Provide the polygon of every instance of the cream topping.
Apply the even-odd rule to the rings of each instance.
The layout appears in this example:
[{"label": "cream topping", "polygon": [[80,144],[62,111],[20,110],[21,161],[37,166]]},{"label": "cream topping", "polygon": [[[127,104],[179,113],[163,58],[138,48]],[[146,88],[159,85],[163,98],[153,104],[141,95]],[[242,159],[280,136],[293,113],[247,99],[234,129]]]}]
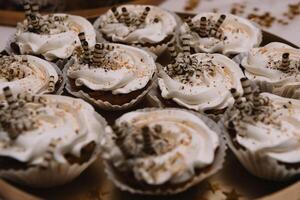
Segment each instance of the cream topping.
[{"label": "cream topping", "polygon": [[159,76],[158,83],[161,90],[161,94],[163,98],[174,100],[177,103],[185,107],[199,111],[201,110],[220,109],[226,108],[227,106],[232,105],[234,101],[228,90],[233,87],[237,88],[240,92],[242,89],[239,79],[244,75],[238,65],[228,58],[219,54],[211,54],[197,53],[189,56],[196,61],[195,73],[191,76],[184,74],[171,77],[162,69],[159,72]]},{"label": "cream topping", "polygon": [[37,57],[32,56],[28,55],[24,55],[20,56],[15,55],[13,56],[4,56],[0,58],[0,67],[1,65],[0,74],[0,95],[1,97],[3,88],[9,86],[14,93],[20,93],[26,91],[35,94],[40,94],[54,92],[50,90],[49,84],[52,80],[54,85],[58,82],[58,75],[56,69],[48,62]]},{"label": "cream topping", "polygon": [[114,15],[112,11],[110,10],[105,14],[99,17],[99,18],[94,25],[96,30],[98,30],[106,36],[110,38],[114,42],[120,42],[129,44],[136,43],[157,43],[162,41],[168,36],[173,34],[176,28],[177,24],[175,17],[167,11],[157,7],[153,6],[148,6],[150,10],[146,18],[144,23],[139,26],[135,25],[140,18],[146,7],[147,6],[141,5],[126,5],[117,8],[117,12],[122,16],[122,9],[124,6],[127,10],[131,19],[131,25],[127,27],[126,23],[122,23],[117,20]]},{"label": "cream topping", "polygon": [[137,90],[144,88],[151,79],[156,69],[156,66],[153,57],[145,51],[134,47],[124,45],[116,44],[108,44],[114,47],[114,50],[108,51],[105,54],[105,59],[103,63],[99,66],[94,66],[93,63],[89,64],[84,64],[80,59],[80,57],[73,57],[73,64],[69,68],[67,72],[68,77],[75,79],[75,83],[78,87],[83,85],[94,91],[110,91],[114,94],[126,94],[131,92]]},{"label": "cream topping", "polygon": [[[80,42],[78,36],[79,32],[84,32],[90,47],[95,45],[96,41],[96,34],[92,25],[87,20],[82,17],[78,16],[62,14],[55,14],[53,15],[47,15],[41,16],[40,23],[48,23],[49,31],[48,33],[42,34],[31,32],[28,31],[28,20],[24,20],[24,23],[19,23],[17,27],[16,38],[16,42],[20,48],[21,54],[31,54],[42,55],[48,60],[53,60],[57,58],[64,59],[70,57],[76,47],[80,46]],[[59,20],[55,20],[55,16],[59,18]]]},{"label": "cream topping", "polygon": [[[90,142],[94,142],[98,144],[105,128],[105,124],[101,123],[92,106],[81,100],[63,96],[49,95],[39,96],[47,101],[46,105],[34,102],[26,103],[22,111],[26,109],[33,111],[37,115],[32,117],[35,121],[35,127],[26,131],[24,130],[18,133],[19,135],[14,140],[10,139],[8,131],[0,125],[0,156],[6,156],[17,160],[23,162],[34,165],[39,165],[46,161],[48,152],[50,151],[52,155],[51,161],[55,161],[59,163],[66,163],[67,161],[64,156],[64,154],[69,153],[79,157],[81,149]],[[1,118],[5,117],[1,112]]]},{"label": "cream topping", "polygon": [[[277,84],[281,86],[286,85],[300,83],[300,60],[299,62],[300,56],[300,50],[285,44],[277,42],[273,42],[263,47],[251,49],[243,59],[242,62],[243,67],[245,67],[245,74],[248,78],[252,80],[263,81],[268,81],[266,82]],[[282,61],[282,55],[285,53],[289,53],[289,57],[290,63],[288,67],[289,69],[285,72],[279,69]]]},{"label": "cream topping", "polygon": [[[235,121],[236,125],[235,128],[238,133],[236,137],[236,141],[252,153],[258,153],[282,162],[291,164],[300,162],[300,101],[281,97],[268,93],[261,93],[260,96],[269,99],[270,104],[265,106],[266,108],[262,107],[262,113],[257,115],[239,117]],[[262,120],[257,120],[259,118]]]},{"label": "cream topping", "polygon": [[[248,20],[231,14],[226,14],[226,18],[219,28],[219,32],[222,34],[222,38],[212,37],[200,37],[198,33],[194,31],[190,32],[189,26],[185,23],[181,26],[181,34],[190,33],[192,36],[191,46],[198,52],[205,52],[209,53],[220,52],[225,55],[235,54],[249,51],[250,49],[259,45],[261,41],[261,30]],[[195,16],[192,20],[195,26],[199,28],[200,21],[201,17],[206,17],[208,21],[208,25],[207,30],[213,27],[220,15],[215,13],[203,13]]]},{"label": "cream topping", "polygon": [[[196,115],[184,110],[174,109],[163,109],[165,110],[135,111],[126,114],[119,118],[116,122],[117,129],[123,131],[124,137],[116,131],[117,137],[116,142],[112,142],[111,137],[115,136],[108,136],[103,143],[110,150],[104,152],[104,158],[109,160],[117,168],[122,171],[124,166],[128,170],[132,170],[135,178],[140,181],[143,181],[151,185],[159,185],[169,182],[174,184],[183,182],[188,180],[195,176],[195,169],[202,169],[212,164],[214,161],[216,150],[219,145],[219,140],[218,135],[214,132]],[[148,139],[145,139],[145,126],[148,131]]]}]

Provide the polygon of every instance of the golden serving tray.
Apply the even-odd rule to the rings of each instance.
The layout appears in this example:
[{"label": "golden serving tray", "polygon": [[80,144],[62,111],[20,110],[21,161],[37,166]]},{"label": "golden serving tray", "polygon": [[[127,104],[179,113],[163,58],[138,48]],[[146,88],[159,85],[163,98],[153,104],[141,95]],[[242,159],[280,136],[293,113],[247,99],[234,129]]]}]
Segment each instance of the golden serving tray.
[{"label": "golden serving tray", "polygon": [[[217,196],[222,195],[228,200],[256,199],[259,198],[262,200],[300,200],[300,183],[299,179],[283,182],[272,182],[257,178],[247,172],[228,149],[226,163],[222,170],[213,176],[197,185],[182,193],[170,196],[153,196],[133,195],[129,193],[121,191],[115,187],[112,182],[108,180],[104,172],[102,163],[100,158],[85,171],[80,176],[70,183],[65,185],[49,189],[35,189],[23,186],[5,182],[0,179],[0,199],[15,200],[24,200],[51,199],[57,200],[61,199],[68,200],[165,200],[169,199],[176,200],[218,200]],[[274,41],[281,42],[297,47],[297,46],[273,34],[263,31],[263,39],[262,46]],[[92,21],[100,14],[109,8],[102,8],[88,11],[77,11],[77,14],[87,17]],[[109,112],[97,109],[98,112],[107,119],[110,124],[118,117],[127,111],[123,111]],[[131,110],[147,107],[151,106],[146,98],[141,104]],[[213,196],[209,197],[205,197],[208,193]],[[178,14],[184,16],[187,14]]]}]

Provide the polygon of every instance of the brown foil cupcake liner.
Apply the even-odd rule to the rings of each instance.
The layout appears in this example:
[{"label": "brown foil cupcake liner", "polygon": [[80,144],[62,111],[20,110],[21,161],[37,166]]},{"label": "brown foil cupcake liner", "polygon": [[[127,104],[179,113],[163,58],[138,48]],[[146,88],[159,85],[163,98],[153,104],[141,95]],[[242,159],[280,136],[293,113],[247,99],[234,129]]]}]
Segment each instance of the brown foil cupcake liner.
[{"label": "brown foil cupcake liner", "polygon": [[[153,80],[152,82],[148,87],[144,88],[144,90],[140,95],[133,99],[129,102],[122,105],[111,104],[111,103],[107,101],[103,101],[99,99],[95,99],[85,92],[81,90],[77,91],[72,90],[72,89],[70,85],[70,80],[67,76],[67,71],[69,67],[72,63],[72,61],[71,59],[64,68],[63,71],[64,76],[66,80],[66,86],[65,88],[69,94],[73,95],[73,96],[81,98],[87,101],[93,105],[101,109],[106,110],[116,111],[121,110],[125,110],[130,108],[136,105],[142,101],[146,96],[148,92],[152,89],[154,82]],[[155,74],[152,76],[155,77]]]},{"label": "brown foil cupcake liner", "polygon": [[[79,163],[74,164],[64,163],[50,162],[48,167],[42,168],[38,166],[30,167],[24,170],[0,170],[0,176],[6,179],[20,184],[25,185],[36,188],[48,188],[65,184],[71,181],[77,177],[99,157],[100,151],[99,142],[97,145],[90,159],[86,162],[82,164],[77,164]],[[106,120],[101,116],[95,112],[96,117],[103,125],[104,127],[108,126]]]},{"label": "brown foil cupcake liner", "polygon": [[[108,161],[104,160],[105,167],[105,171],[109,179],[113,181],[116,186],[123,191],[127,191],[134,194],[153,195],[169,195],[176,194],[182,192],[199,183],[209,177],[215,174],[220,170],[221,170],[225,161],[226,151],[227,147],[222,136],[222,132],[218,125],[213,121],[207,117],[203,115],[193,111],[189,111],[198,116],[202,120],[204,121],[207,126],[219,135],[220,145],[215,157],[214,163],[211,165],[209,170],[205,172],[202,172],[198,175],[196,175],[190,180],[181,186],[179,187],[164,189],[157,188],[155,189],[144,190],[130,186],[124,183],[116,174],[112,165]],[[136,110],[139,111],[151,111],[158,110],[161,108],[147,108],[143,109]],[[171,108],[167,108],[174,110],[184,110],[186,109]]]},{"label": "brown foil cupcake liner", "polygon": [[283,164],[279,164],[277,160],[273,159],[262,154],[257,153],[253,153],[246,149],[237,149],[232,142],[232,138],[226,130],[227,130],[225,126],[226,120],[229,116],[229,112],[226,112],[223,117],[218,123],[220,126],[227,144],[231,150],[235,155],[239,161],[249,172],[255,176],[265,179],[275,181],[282,181],[290,179],[296,175],[300,175],[300,167],[297,169],[287,169]]}]

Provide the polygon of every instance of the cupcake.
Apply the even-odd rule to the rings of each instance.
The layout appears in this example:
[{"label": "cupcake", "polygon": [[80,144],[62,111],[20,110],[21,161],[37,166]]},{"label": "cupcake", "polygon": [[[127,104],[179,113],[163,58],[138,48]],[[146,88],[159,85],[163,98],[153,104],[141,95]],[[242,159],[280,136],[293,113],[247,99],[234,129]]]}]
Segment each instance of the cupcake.
[{"label": "cupcake", "polygon": [[51,95],[32,95],[25,93],[14,94],[8,86],[3,89],[5,100],[1,101],[0,118],[0,177],[16,182],[34,187],[50,187],[64,184],[70,181],[76,177],[90,165],[97,157],[100,151],[99,144],[100,140],[104,133],[106,126],[105,120],[95,112],[92,106],[81,100],[63,96]]},{"label": "cupcake", "polygon": [[126,109],[135,105],[144,97],[151,88],[153,83],[152,79],[156,70],[156,65],[152,56],[145,51],[137,48],[125,45],[109,43],[97,43],[93,50],[88,48],[86,41],[82,37],[83,52],[75,54],[70,60],[65,69],[65,73],[67,78],[67,84],[66,88],[69,93],[73,95],[84,99],[90,102],[100,108],[108,110],[119,110]]},{"label": "cupcake", "polygon": [[190,54],[190,48],[189,43],[190,39],[189,35],[181,36],[184,44],[182,51],[176,50],[176,46],[172,44],[168,45],[172,59],[171,63],[159,69],[159,74],[158,83],[161,93],[162,101],[166,103],[166,104],[174,102],[183,107],[194,110],[214,114],[223,113],[227,107],[233,104],[234,100],[228,90],[233,87],[237,88],[240,92],[242,89],[239,79],[244,76],[238,65],[227,57],[220,54],[212,54],[202,53]]},{"label": "cupcake", "polygon": [[269,93],[261,93],[251,87],[250,82],[246,77],[241,80],[244,90],[243,95],[234,89],[231,89],[235,102],[234,106],[227,111],[222,122],[227,130],[226,137],[230,148],[245,168],[252,174],[261,178],[277,181],[289,179],[300,175],[300,134],[299,130],[300,118],[300,101],[282,97]]},{"label": "cupcake", "polygon": [[57,66],[53,64],[34,56],[28,55],[12,55],[8,56],[4,55],[0,57],[0,96],[2,93],[2,88],[9,87],[15,93],[27,92],[35,94],[42,94],[46,93],[59,94],[63,92],[64,82],[62,73]]},{"label": "cupcake", "polygon": [[107,133],[101,144],[102,155],[108,176],[120,189],[134,193],[154,195],[161,194],[174,194],[185,190],[214,174],[222,168],[225,154],[225,146],[220,138],[219,134],[220,130],[214,122],[203,116],[184,110],[171,108],[167,109],[152,108],[134,111],[125,114],[116,120],[113,132]]},{"label": "cupcake", "polygon": [[26,19],[22,23],[18,23],[14,41],[10,44],[13,51],[22,54],[32,54],[41,56],[47,60],[54,61],[52,60],[66,59],[70,57],[76,47],[80,46],[80,42],[77,33],[84,32],[87,40],[91,48],[95,44],[96,34],[91,23],[82,17],[66,14],[59,14],[39,15],[39,8],[38,4],[33,4],[25,3],[24,6]]},{"label": "cupcake", "polygon": [[242,58],[241,64],[245,69],[245,74],[247,78],[254,82],[260,87],[261,91],[273,93],[282,96],[290,98],[300,98],[300,60],[300,50],[285,44],[277,42],[273,42],[263,47],[251,49],[249,52],[241,56]]},{"label": "cupcake", "polygon": [[227,56],[231,56],[240,53],[249,51],[252,48],[257,46],[261,43],[262,37],[261,31],[258,27],[248,20],[234,15],[228,14],[222,14],[222,15],[214,13],[203,13],[197,15],[191,19],[192,18],[186,18],[186,23],[183,24],[180,29],[181,34],[190,34],[192,38],[191,44],[194,50],[197,52],[215,53],[216,52],[221,53]]},{"label": "cupcake", "polygon": [[124,5],[118,8],[114,7],[95,21],[94,25],[97,35],[97,41],[102,42],[106,41],[109,42],[125,44],[144,48],[152,52],[157,55],[159,55],[166,49],[167,45],[174,37],[174,31],[176,33],[178,21],[175,15],[158,7],[141,5]]}]

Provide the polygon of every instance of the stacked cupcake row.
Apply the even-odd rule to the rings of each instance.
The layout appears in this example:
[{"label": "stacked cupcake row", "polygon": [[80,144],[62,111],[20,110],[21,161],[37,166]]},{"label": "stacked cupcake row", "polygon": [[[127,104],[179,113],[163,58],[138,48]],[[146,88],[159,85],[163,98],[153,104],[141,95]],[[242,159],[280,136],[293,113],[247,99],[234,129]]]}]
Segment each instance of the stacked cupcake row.
[{"label": "stacked cupcake row", "polygon": [[[183,191],[207,178],[221,169],[225,159],[225,142],[241,162],[253,175],[272,180],[282,180],[295,177],[300,174],[299,110],[300,101],[298,99],[299,59],[298,50],[281,43],[271,43],[263,47],[259,47],[262,37],[261,30],[250,21],[230,14],[203,13],[191,18],[186,18],[184,22],[175,14],[154,6],[126,5],[111,9],[97,19],[93,25],[82,17],[64,14],[40,15],[38,5],[25,2],[24,6],[26,19],[17,26],[17,32],[11,40],[7,51],[0,54],[0,176],[18,182],[36,187],[49,187],[63,184],[75,178],[100,156],[104,161],[107,174],[119,188],[135,193],[148,194],[171,194]],[[126,113],[110,125],[94,109],[88,102],[101,109],[116,111],[125,110],[143,102],[145,96],[153,103],[165,108],[147,108]],[[62,96],[63,88],[70,94],[83,100]],[[218,125],[206,116],[219,120]]]}]

